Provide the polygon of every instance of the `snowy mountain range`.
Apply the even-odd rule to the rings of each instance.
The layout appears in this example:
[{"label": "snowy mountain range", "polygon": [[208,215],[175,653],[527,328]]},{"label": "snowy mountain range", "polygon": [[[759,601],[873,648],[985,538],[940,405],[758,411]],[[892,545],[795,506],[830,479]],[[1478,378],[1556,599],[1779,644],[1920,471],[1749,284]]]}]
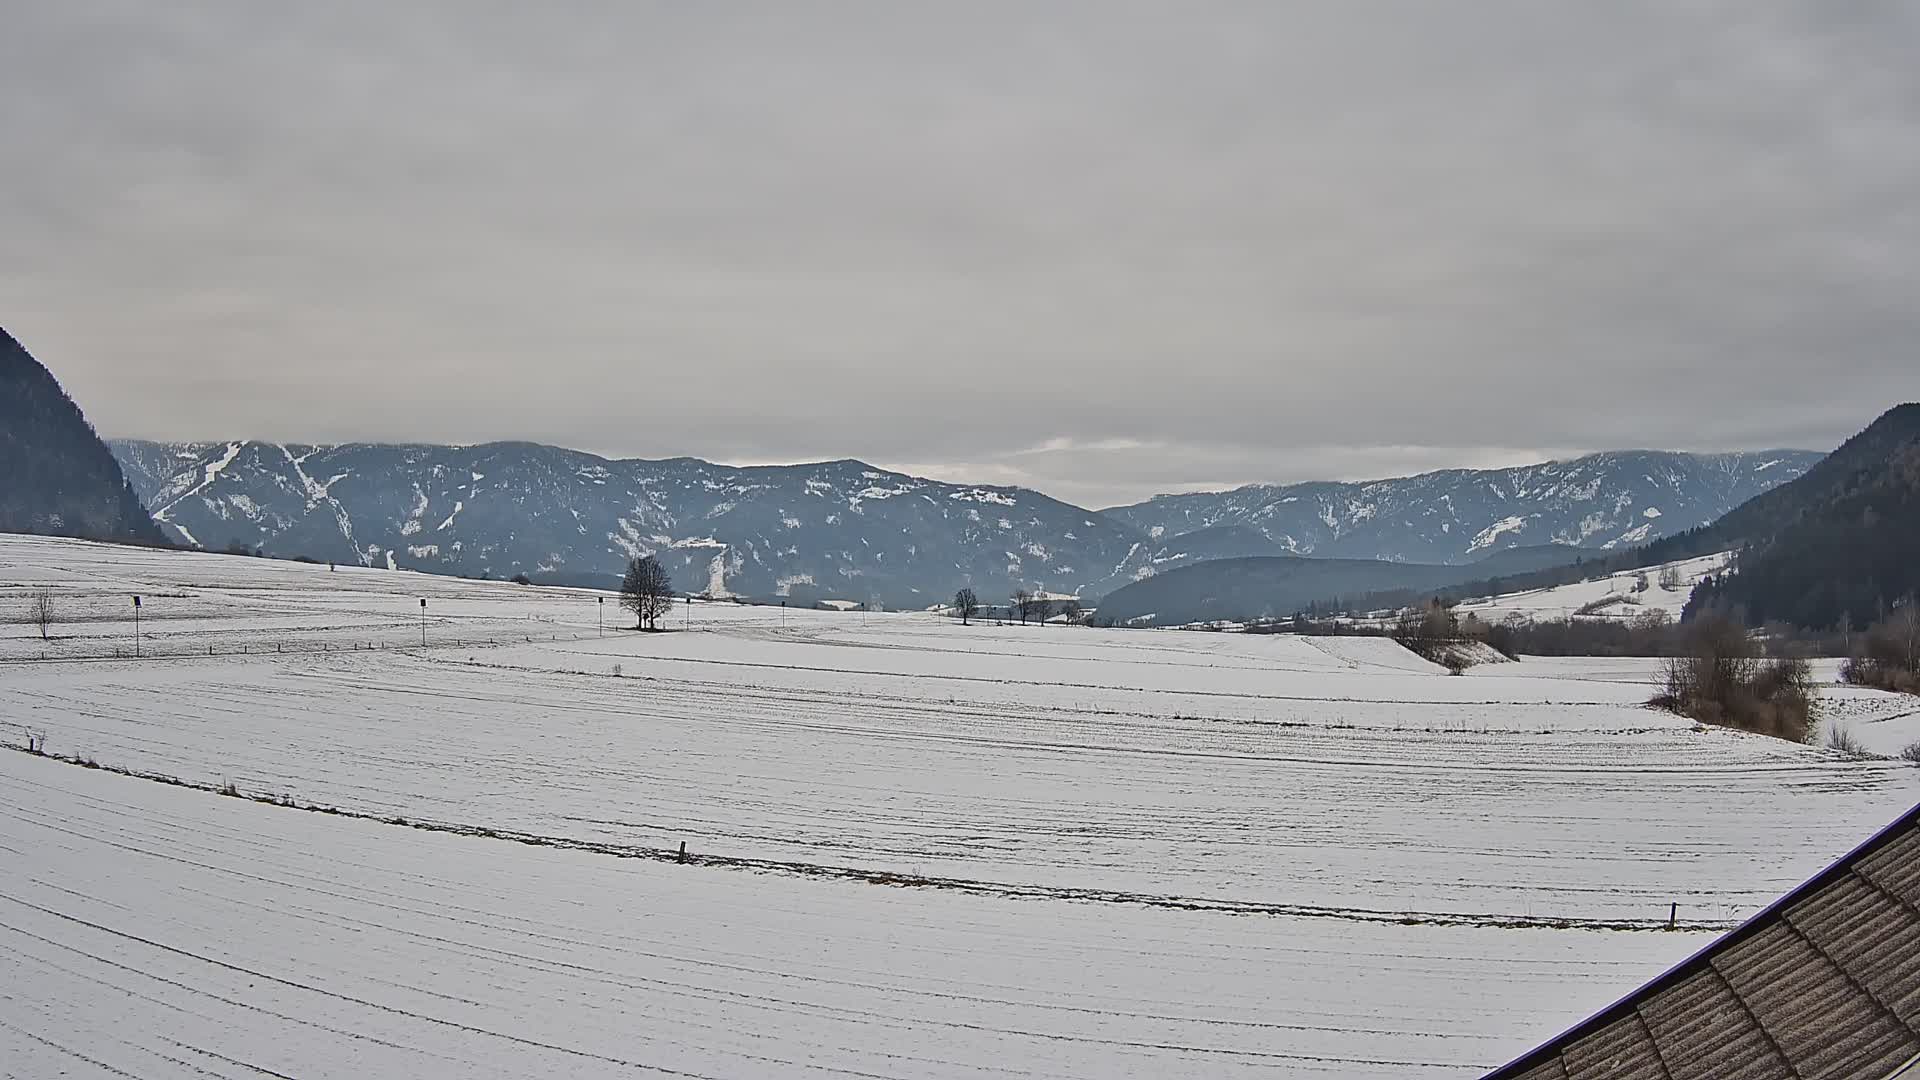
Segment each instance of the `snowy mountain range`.
[{"label": "snowy mountain range", "polygon": [[1798,451],[1706,456],[1649,452],[1607,454],[1522,469],[1448,472],[1362,484],[1309,484],[1165,497],[1104,512],[1089,511],[1027,489],[943,483],[848,461],[736,468],[692,459],[614,460],[539,444],[308,446],[252,441],[170,444],[119,439],[111,444],[131,483],[167,533],[180,542],[216,550],[238,544],[272,554],[475,576],[527,574],[540,581],[609,585],[632,555],[656,554],[668,564],[680,588],[716,595],[869,601],[919,608],[943,601],[965,584],[991,599],[1022,585],[1094,598],[1160,571],[1206,560],[1286,553],[1461,564],[1506,548],[1552,543],[1597,547],[1630,545],[1706,522],[1759,491],[1799,475],[1821,455]]},{"label": "snowy mountain range", "polygon": [[1224,492],[1157,496],[1148,502],[1103,510],[1104,516],[1159,538],[1229,528],[1244,540],[1249,532],[1270,543],[1272,550],[1239,552],[1244,555],[1281,554],[1452,564],[1468,562],[1505,548],[1553,543],[1605,549],[1625,548],[1707,524],[1748,499],[1799,476],[1826,455],[1799,449],[1715,454],[1644,451],[1607,452],[1543,464],[1494,470],[1446,470],[1405,478],[1366,482],[1312,482],[1281,486],[1255,485]]},{"label": "snowy mountain range", "polygon": [[617,461],[544,445],[507,442],[466,447],[356,444],[322,447],[254,442],[171,444],[119,441],[113,447],[161,526],[187,543],[220,550],[235,542],[276,554],[500,578],[524,572],[536,580],[607,585],[634,555],[657,554],[669,567],[679,588],[716,595],[873,600],[892,606],[926,606],[950,597],[962,583],[993,583],[997,595],[1014,584],[1076,585],[1113,576],[1138,540],[1133,531],[1078,508],[1026,490],[940,483],[844,461],[788,466],[731,467],[690,459]]}]

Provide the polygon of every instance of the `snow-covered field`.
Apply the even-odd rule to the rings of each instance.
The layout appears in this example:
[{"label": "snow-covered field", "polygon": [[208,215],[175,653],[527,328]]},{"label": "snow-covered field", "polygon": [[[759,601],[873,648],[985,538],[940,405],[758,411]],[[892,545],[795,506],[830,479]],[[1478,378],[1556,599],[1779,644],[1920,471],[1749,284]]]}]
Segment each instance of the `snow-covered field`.
[{"label": "snow-covered field", "polygon": [[[1525,661],[1452,678],[1387,641],[955,624],[932,617],[693,605],[666,635],[600,634],[594,593],[0,536],[0,739],[44,732],[49,752],[202,785],[197,789],[1,752],[0,1058],[19,1075],[367,1075],[1024,1076],[1204,1075],[1473,1076],[1624,993],[1804,878],[1920,798],[1920,769],[1689,725],[1639,707],[1656,671],[1641,661]],[[1833,704],[1883,743],[1920,729],[1903,698],[1848,689]],[[19,620],[32,585],[53,588],[61,614],[49,644]],[[326,815],[213,794],[224,785],[348,813]],[[130,660],[132,594],[143,595],[143,660]],[[1677,902],[1683,930],[1622,929],[1662,925]]]}]

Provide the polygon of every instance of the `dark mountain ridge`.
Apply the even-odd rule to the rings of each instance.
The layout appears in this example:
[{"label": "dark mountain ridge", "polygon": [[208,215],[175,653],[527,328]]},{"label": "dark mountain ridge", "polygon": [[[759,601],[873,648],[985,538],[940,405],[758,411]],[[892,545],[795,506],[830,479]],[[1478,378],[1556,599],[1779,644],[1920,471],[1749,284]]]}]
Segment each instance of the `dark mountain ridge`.
[{"label": "dark mountain ridge", "polygon": [[1099,620],[1117,625],[1172,625],[1217,621],[1256,621],[1282,619],[1321,601],[1387,590],[1423,592],[1441,589],[1470,577],[1484,577],[1568,565],[1603,553],[1556,544],[1500,551],[1471,566],[1278,556],[1215,560],[1176,569],[1132,584],[1107,596],[1100,604]]},{"label": "dark mountain ridge", "polygon": [[[1776,620],[1815,630],[1862,625],[1920,590],[1920,443],[1920,404],[1908,403],[1894,407],[1802,475],[1746,501],[1710,523],[1584,563],[1505,575],[1487,575],[1441,588],[1436,595],[1453,599],[1547,588],[1610,574],[1729,551],[1735,552],[1734,570],[1695,589],[1686,613],[1690,616],[1707,606],[1738,610],[1753,624]],[[1342,598],[1349,609],[1367,611],[1403,606],[1423,598],[1425,589],[1391,588]]]},{"label": "dark mountain ridge", "polygon": [[64,536],[155,545],[167,542],[144,508],[113,455],[51,373],[10,334],[0,328],[0,531]]},{"label": "dark mountain ridge", "polygon": [[1743,609],[1751,622],[1779,621],[1815,629],[1864,625],[1920,592],[1920,403],[1905,403],[1889,411],[1800,478],[1744,504],[1686,543],[1692,546],[1717,544],[1737,550],[1731,572],[1695,590],[1688,614],[1710,606]]}]

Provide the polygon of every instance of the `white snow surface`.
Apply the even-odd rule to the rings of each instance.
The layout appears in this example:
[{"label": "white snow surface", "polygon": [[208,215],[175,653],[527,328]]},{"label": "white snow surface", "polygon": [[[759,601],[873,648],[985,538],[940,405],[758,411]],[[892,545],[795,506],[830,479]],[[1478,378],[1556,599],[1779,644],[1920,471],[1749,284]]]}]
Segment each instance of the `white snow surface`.
[{"label": "white snow surface", "polygon": [[[1618,620],[1629,619],[1657,609],[1677,620],[1696,586],[1704,578],[1726,568],[1731,554],[1721,553],[1635,570],[1623,571],[1589,581],[1486,598],[1469,599],[1456,608],[1462,618],[1469,612],[1490,623],[1513,617],[1529,619],[1593,618]],[[1658,584],[1662,572],[1670,567],[1679,573],[1679,588],[1667,591]],[[1614,602],[1588,615],[1579,615],[1580,608],[1607,599]],[[1639,576],[1644,575],[1649,585],[1645,591],[1636,591]]]},{"label": "white snow surface", "polygon": [[[1920,768],[1686,724],[1640,707],[1656,671],[1652,661],[1530,660],[1452,678],[1388,641],[958,624],[929,614],[861,614],[695,603],[689,632],[600,635],[600,593],[0,535],[0,613],[44,585],[62,616],[50,644],[13,615],[0,624],[1,740],[44,731],[49,751],[204,785],[200,791],[0,750],[0,1060],[20,1075],[522,1076],[1475,1076],[1642,983],[1808,876],[1920,798]],[[1833,689],[1837,712],[1886,743],[1916,726],[1893,694]],[[326,816],[212,793],[226,784],[365,817]],[[130,592],[144,596],[142,660],[131,660]],[[1623,929],[1659,925],[1675,901],[1687,930]],[[683,841],[705,862],[662,860]]]},{"label": "white snow surface", "polygon": [[1701,935],[1444,927],[1241,917],[1117,905],[1011,901],[947,891],[792,878],[604,856],[339,818],[216,796],[7,753],[0,755],[0,839],[10,869],[0,890],[0,1060],[18,1076],[595,1077],[1470,1076],[1569,1013],[1589,1011],[1701,942]]}]

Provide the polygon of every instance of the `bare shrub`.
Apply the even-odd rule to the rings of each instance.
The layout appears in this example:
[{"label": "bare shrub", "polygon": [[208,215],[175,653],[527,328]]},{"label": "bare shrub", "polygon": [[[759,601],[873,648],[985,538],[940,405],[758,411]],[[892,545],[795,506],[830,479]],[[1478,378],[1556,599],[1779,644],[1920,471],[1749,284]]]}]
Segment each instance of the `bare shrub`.
[{"label": "bare shrub", "polygon": [[1906,746],[1899,754],[1901,759],[1920,766],[1920,742],[1916,742]]},{"label": "bare shrub", "polygon": [[1605,615],[1608,609],[1618,607],[1639,607],[1643,604],[1636,596],[1625,594],[1610,594],[1581,605],[1573,612],[1577,616]]},{"label": "bare shrub", "polygon": [[1854,734],[1850,728],[1841,727],[1837,725],[1828,729],[1824,742],[1826,747],[1852,757],[1865,757],[1870,756],[1866,748]]},{"label": "bare shrub", "polygon": [[1920,694],[1920,607],[1910,597],[1903,605],[1860,635],[1853,653],[1842,666],[1841,677],[1850,683],[1899,692]]},{"label": "bare shrub", "polygon": [[1665,661],[1663,673],[1664,689],[1650,704],[1704,723],[1731,727],[1803,743],[1812,738],[1814,689],[1809,663],[1798,656],[1763,659],[1739,620],[1717,613],[1707,613],[1681,628],[1682,653]]}]

